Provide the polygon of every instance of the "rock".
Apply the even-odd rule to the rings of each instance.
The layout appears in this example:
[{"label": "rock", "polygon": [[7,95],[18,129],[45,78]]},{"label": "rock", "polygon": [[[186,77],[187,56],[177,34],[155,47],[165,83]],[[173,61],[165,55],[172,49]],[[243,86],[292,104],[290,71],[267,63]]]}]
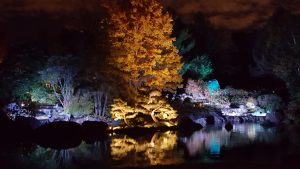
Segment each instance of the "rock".
[{"label": "rock", "polygon": [[101,131],[105,132],[108,128],[108,124],[104,122],[92,121],[86,121],[82,123],[83,130],[86,131],[90,131],[101,132]]},{"label": "rock", "polygon": [[75,122],[79,124],[81,124],[88,119],[85,117],[74,117],[72,118],[71,116],[70,121]]},{"label": "rock", "polygon": [[8,111],[12,111],[19,110],[22,108],[16,103],[9,103],[9,104],[5,106],[5,109]]},{"label": "rock", "polygon": [[229,116],[241,116],[245,115],[248,111],[244,106],[240,106],[239,108],[227,108],[221,109],[222,115]]},{"label": "rock", "polygon": [[214,116],[210,115],[205,118],[206,119],[206,123],[209,125],[211,125],[215,124],[215,120]]},{"label": "rock", "polygon": [[266,120],[270,121],[271,123],[278,124],[282,122],[284,118],[282,114],[282,113],[275,111],[272,112],[267,114],[266,116]]},{"label": "rock", "polygon": [[31,129],[35,129],[41,126],[41,125],[40,121],[33,117],[29,117],[17,116],[15,120],[15,123],[20,126],[25,127],[30,127]]},{"label": "rock", "polygon": [[7,114],[9,118],[15,120],[16,117],[18,116],[29,117],[31,113],[31,112],[25,109],[24,109],[21,107],[16,103],[11,103],[9,104],[4,107],[7,112],[8,112]]},{"label": "rock", "polygon": [[215,123],[222,123],[226,122],[226,118],[220,114],[215,112],[211,112],[208,114],[214,118],[213,121]]},{"label": "rock", "polygon": [[84,140],[87,142],[93,142],[105,139],[107,136],[108,124],[104,122],[92,121],[86,121],[82,123]]},{"label": "rock", "polygon": [[51,117],[50,119],[49,117],[49,121],[51,122],[62,121],[69,121],[70,119],[70,115],[66,113],[60,113],[54,112]]},{"label": "rock", "polygon": [[238,123],[243,123],[244,122],[243,118],[239,117],[234,117],[233,120],[233,122]]},{"label": "rock", "polygon": [[59,122],[55,122],[44,125],[36,129],[34,132],[35,139],[36,143],[44,147],[49,147],[55,149],[64,149],[76,147],[81,144],[82,138],[82,126],[74,122],[70,122],[60,121]]},{"label": "rock", "polygon": [[256,109],[250,114],[253,116],[261,117],[265,117],[267,114],[265,110],[259,107],[254,108]]},{"label": "rock", "polygon": [[11,121],[8,117],[5,111],[1,109],[0,110],[0,126],[2,124],[6,124],[10,122]]},{"label": "rock", "polygon": [[240,105],[236,103],[231,103],[230,106],[230,108],[235,108],[235,109],[240,107]]},{"label": "rock", "polygon": [[204,127],[208,125],[207,122],[206,118],[200,118],[193,121],[194,122],[201,125],[203,127]]},{"label": "rock", "polygon": [[227,131],[231,131],[233,129],[233,125],[231,123],[227,123],[225,124],[225,128]]},{"label": "rock", "polygon": [[193,130],[191,131],[197,130],[199,130],[204,127],[200,124],[201,123],[195,122],[191,119],[188,117],[184,117],[180,119],[178,125],[180,129],[189,130]]},{"label": "rock", "polygon": [[20,139],[19,131],[15,124],[12,120],[8,118],[5,111],[1,109],[0,110],[0,145],[0,149],[3,150],[3,148],[8,148],[6,147],[11,146],[15,147]]},{"label": "rock", "polygon": [[38,120],[50,120],[48,119],[52,116],[47,114],[48,113],[39,112],[34,114],[36,115],[34,117]]}]

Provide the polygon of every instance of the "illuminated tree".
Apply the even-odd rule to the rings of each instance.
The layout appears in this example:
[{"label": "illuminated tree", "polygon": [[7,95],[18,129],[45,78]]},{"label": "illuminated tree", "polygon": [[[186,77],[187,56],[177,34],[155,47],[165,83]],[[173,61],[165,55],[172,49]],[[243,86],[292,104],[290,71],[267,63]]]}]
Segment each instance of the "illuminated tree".
[{"label": "illuminated tree", "polygon": [[186,93],[191,96],[194,98],[192,99],[206,99],[209,95],[209,90],[207,86],[207,83],[203,82],[205,81],[199,80],[197,81],[190,79],[189,78],[185,89],[185,93]]},{"label": "illuminated tree", "polygon": [[182,81],[181,77],[178,73],[182,65],[180,61],[181,57],[179,56],[178,51],[173,44],[174,38],[170,37],[172,30],[172,17],[167,13],[163,11],[163,6],[156,0],[129,0],[129,5],[128,9],[119,9],[111,14],[111,28],[109,31],[109,36],[112,47],[110,51],[111,55],[108,60],[109,64],[113,67],[114,70],[119,71],[121,77],[127,82],[128,86],[133,88],[137,91],[142,88],[147,88],[148,91],[154,90],[163,91],[174,91]]},{"label": "illuminated tree", "polygon": [[191,39],[192,35],[192,34],[189,33],[188,30],[183,30],[183,32],[182,30],[176,39],[176,41],[174,43],[175,47],[176,46],[179,51],[181,55],[184,55],[191,51],[195,46],[195,40]]},{"label": "illuminated tree", "polygon": [[189,62],[187,63],[185,63],[180,72],[182,74],[186,73],[188,71],[194,72],[199,77],[197,78],[203,79],[207,78],[213,71],[212,64],[210,58],[206,55],[201,55],[203,56],[198,56]]},{"label": "illuminated tree", "polygon": [[152,119],[155,123],[162,122],[166,125],[169,126],[175,125],[171,121],[177,118],[177,114],[175,110],[160,96],[162,96],[160,92],[158,91],[153,91],[151,92],[150,92],[149,96],[143,98],[137,103],[135,111],[138,113],[140,112],[141,113],[148,115],[150,115]]},{"label": "illuminated tree", "polygon": [[[127,125],[131,125],[128,120],[133,119],[139,116],[140,115],[147,115],[151,116],[152,119],[155,124],[159,124],[161,123],[167,126],[172,126],[176,124],[176,123],[172,121],[177,118],[177,114],[175,110],[161,97],[161,93],[158,91],[154,91],[150,92],[149,96],[143,96],[145,97],[140,96],[138,101],[136,102],[134,106],[130,106],[124,101],[120,99],[115,99],[112,105],[111,113],[113,118],[117,120],[124,120],[125,124]],[[144,125],[147,126],[151,126],[150,122],[149,125]]]},{"label": "illuminated tree", "polygon": [[[126,124],[129,125],[128,119],[133,119],[140,115],[149,115],[155,123],[163,123],[166,125],[172,125],[167,122],[177,117],[176,112],[161,96],[161,91],[167,91],[174,92],[182,81],[179,71],[182,66],[180,57],[176,48],[173,44],[175,38],[171,38],[172,28],[172,17],[167,13],[163,11],[163,6],[156,0],[128,0],[128,6],[121,8],[115,8],[116,10],[111,12],[110,19],[110,28],[108,32],[111,46],[110,51],[110,55],[107,60],[109,67],[110,76],[117,78],[116,84],[122,82],[121,86],[126,86],[124,91],[127,91],[126,100],[116,99],[113,104],[111,113],[114,119],[123,119]],[[159,93],[157,96],[153,93]]]},{"label": "illuminated tree", "polygon": [[46,83],[48,83],[51,88],[53,91],[60,104],[64,107],[65,111],[67,111],[69,107],[70,106],[74,91],[73,80],[73,79],[75,75],[71,70],[66,70],[62,68],[57,66],[58,67],[54,67],[48,68],[45,70],[41,72],[42,76]]},{"label": "illuminated tree", "polygon": [[136,117],[138,114],[133,110],[135,109],[131,107],[126,104],[128,103],[120,99],[115,99],[113,102],[111,110],[112,117],[116,120],[124,120],[124,121],[126,125],[130,125],[127,119],[131,119]]}]

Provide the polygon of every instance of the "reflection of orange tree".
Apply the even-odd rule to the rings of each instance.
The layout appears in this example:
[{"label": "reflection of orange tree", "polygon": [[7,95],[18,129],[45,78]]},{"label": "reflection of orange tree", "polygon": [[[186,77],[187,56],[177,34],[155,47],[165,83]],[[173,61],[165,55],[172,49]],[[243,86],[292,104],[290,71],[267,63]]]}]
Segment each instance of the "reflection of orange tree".
[{"label": "reflection of orange tree", "polygon": [[[127,93],[125,101],[116,98],[112,107],[112,116],[116,119],[123,119],[128,124],[127,119],[136,117],[139,113],[152,116],[153,121],[157,122],[161,119],[167,120],[176,118],[175,113],[171,106],[164,101],[161,97],[145,97],[152,91],[167,91],[174,92],[183,79],[178,73],[182,66],[178,52],[173,43],[175,39],[170,37],[172,32],[172,17],[167,13],[163,11],[163,7],[158,0],[128,0],[129,4],[126,7],[112,8],[116,11],[111,10],[110,21],[109,38],[111,46],[110,51],[110,56],[107,61],[112,70],[110,73],[122,80],[127,85],[126,89]],[[134,103],[129,105],[125,102]]]},{"label": "reflection of orange tree", "polygon": [[133,152],[136,153],[142,153],[142,157],[144,161],[145,160],[150,161],[150,164],[163,164],[167,163],[166,156],[168,151],[172,150],[176,146],[177,140],[177,136],[175,132],[172,132],[168,131],[170,132],[160,133],[155,133],[151,139],[150,141],[142,140],[138,140],[125,136],[122,138],[113,138],[111,144],[111,155],[114,160],[120,160],[127,157],[129,153]]}]

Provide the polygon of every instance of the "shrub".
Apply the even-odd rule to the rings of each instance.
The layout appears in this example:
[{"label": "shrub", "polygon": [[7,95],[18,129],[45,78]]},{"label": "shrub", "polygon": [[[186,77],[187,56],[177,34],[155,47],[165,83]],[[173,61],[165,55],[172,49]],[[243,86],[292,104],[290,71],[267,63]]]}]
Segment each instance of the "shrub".
[{"label": "shrub", "polygon": [[202,99],[206,99],[209,94],[209,90],[206,83],[204,81],[200,80],[196,81],[191,79],[189,79],[186,86],[185,90],[186,94],[190,95],[195,100]]},{"label": "shrub", "polygon": [[192,60],[188,63],[185,63],[182,68],[180,72],[180,74],[184,74],[189,70],[197,74],[199,78],[200,79],[204,79],[208,77],[209,75],[213,73],[212,63],[210,59],[207,55],[201,55],[203,56],[198,56]]},{"label": "shrub", "polygon": [[41,84],[35,84],[33,88],[34,88],[30,93],[31,97],[31,101],[33,102],[37,102],[38,103],[52,105],[56,103],[57,101],[57,100],[53,92],[52,91]]},{"label": "shrub", "polygon": [[66,108],[66,112],[67,112],[74,116],[88,115],[93,113],[94,105],[94,104],[91,98],[90,94],[86,93],[81,93],[83,94],[76,94],[72,99],[69,106]]}]

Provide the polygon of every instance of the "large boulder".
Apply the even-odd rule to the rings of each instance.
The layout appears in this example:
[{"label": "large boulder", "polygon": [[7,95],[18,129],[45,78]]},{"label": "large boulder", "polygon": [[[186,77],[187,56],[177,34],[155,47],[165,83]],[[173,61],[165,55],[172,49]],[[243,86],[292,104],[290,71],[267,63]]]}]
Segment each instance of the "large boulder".
[{"label": "large boulder", "polygon": [[102,140],[106,138],[107,136],[108,124],[104,122],[92,121],[86,121],[82,123],[83,131],[84,140],[87,142],[92,142]]},{"label": "large boulder", "polygon": [[5,111],[1,109],[0,110],[0,149],[3,150],[3,148],[6,148],[10,146],[15,146],[13,145],[17,144],[20,139],[20,137],[18,134],[18,130],[15,124],[12,120],[8,118]]},{"label": "large boulder", "polygon": [[36,142],[40,145],[44,147],[48,147],[56,149],[65,149],[69,148],[76,147],[81,144],[82,138],[82,126],[74,122],[70,122],[60,121],[59,122],[55,122],[44,125],[38,128],[34,131],[35,139]]},{"label": "large boulder", "polygon": [[204,117],[196,119],[192,122],[194,122],[201,125],[202,127],[206,127],[208,124],[207,123],[207,119]]},{"label": "large boulder", "polygon": [[191,118],[187,117],[184,117],[180,119],[178,125],[180,129],[189,130],[200,130],[203,126],[199,123],[195,121],[194,122]]},{"label": "large boulder", "polygon": [[32,129],[35,129],[41,126],[42,125],[40,121],[33,117],[29,117],[17,116],[15,119],[15,123],[19,126],[24,127],[28,127]]},{"label": "large boulder", "polygon": [[232,124],[228,122],[229,123],[226,123],[224,127],[227,131],[231,131],[233,129],[233,125]]},{"label": "large boulder", "polygon": [[191,119],[188,117],[182,117],[179,121],[178,125],[179,129],[179,135],[182,137],[190,137],[194,132],[195,131],[200,130],[204,127],[200,124],[195,122]]}]

